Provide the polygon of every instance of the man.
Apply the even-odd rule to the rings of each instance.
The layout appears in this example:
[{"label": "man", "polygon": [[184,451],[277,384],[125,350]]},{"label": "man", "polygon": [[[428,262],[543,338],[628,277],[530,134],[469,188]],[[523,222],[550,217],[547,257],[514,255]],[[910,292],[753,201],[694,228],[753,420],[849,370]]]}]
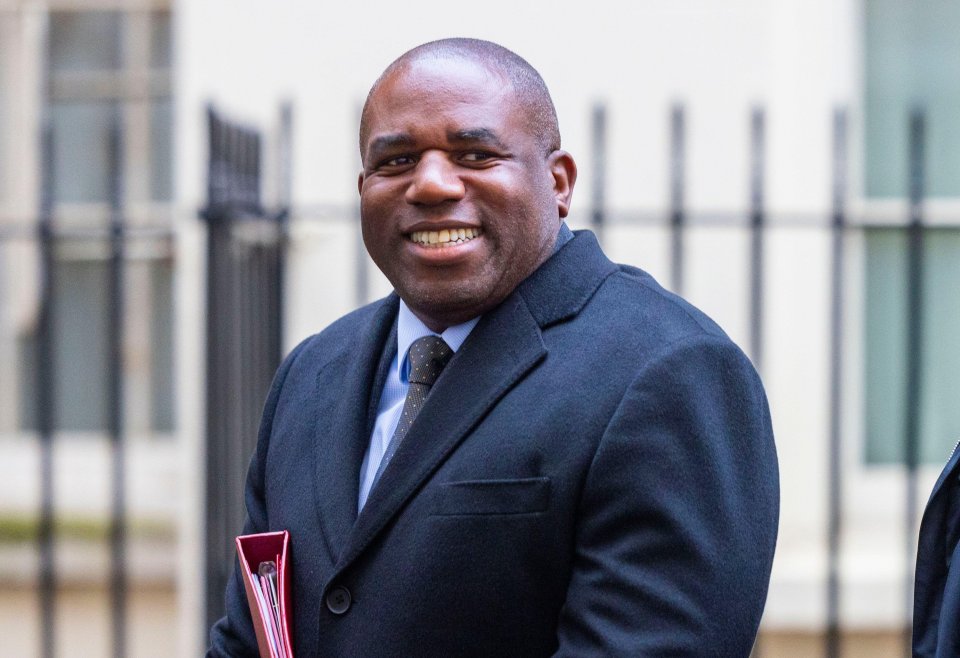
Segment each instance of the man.
[{"label": "man", "polygon": [[[564,227],[578,170],[560,142],[554,106],[539,74],[514,53],[489,42],[455,39],[424,44],[390,64],[368,95],[361,121],[361,222],[366,248],[396,289],[394,295],[349,314],[296,348],[280,368],[268,398],[247,484],[248,532],[288,529],[292,541],[294,641],[297,656],[535,656],[748,655],[765,601],[777,529],[778,473],[767,405],[759,379],[745,356],[712,321],[639,270],[610,263],[589,231],[573,235]],[[240,579],[235,577],[227,588],[227,616],[213,628],[211,655],[255,655],[256,646]]]}]

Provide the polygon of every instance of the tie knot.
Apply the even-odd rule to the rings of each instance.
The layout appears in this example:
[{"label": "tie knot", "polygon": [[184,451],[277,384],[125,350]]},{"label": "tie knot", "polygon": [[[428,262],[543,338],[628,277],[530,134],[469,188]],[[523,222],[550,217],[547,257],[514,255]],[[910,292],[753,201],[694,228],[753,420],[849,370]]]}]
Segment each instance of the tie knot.
[{"label": "tie knot", "polygon": [[409,364],[409,382],[432,386],[435,381],[454,353],[443,339],[437,336],[430,335],[419,338],[411,344],[408,354]]}]

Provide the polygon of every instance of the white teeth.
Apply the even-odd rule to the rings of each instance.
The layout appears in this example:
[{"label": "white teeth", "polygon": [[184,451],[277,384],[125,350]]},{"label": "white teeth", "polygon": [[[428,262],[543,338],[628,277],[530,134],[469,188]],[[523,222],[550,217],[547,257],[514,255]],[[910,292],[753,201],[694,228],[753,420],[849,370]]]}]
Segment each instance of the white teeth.
[{"label": "white teeth", "polygon": [[480,234],[480,230],[475,228],[461,228],[457,229],[445,229],[437,231],[415,231],[410,234],[410,238],[412,241],[422,245],[440,247],[448,247],[457,244],[462,244],[476,237]]}]

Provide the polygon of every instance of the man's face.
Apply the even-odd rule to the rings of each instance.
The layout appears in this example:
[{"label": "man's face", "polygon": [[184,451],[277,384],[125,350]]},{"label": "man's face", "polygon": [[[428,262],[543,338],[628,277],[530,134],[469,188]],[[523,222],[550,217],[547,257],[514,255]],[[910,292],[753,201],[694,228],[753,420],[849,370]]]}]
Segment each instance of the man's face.
[{"label": "man's face", "polygon": [[368,252],[413,312],[435,332],[479,315],[499,304],[551,254],[561,218],[566,215],[576,171],[571,157],[563,151],[548,153],[534,135],[529,119],[505,78],[473,62],[456,59],[426,59],[404,65],[382,81],[367,105],[366,130],[361,148],[363,168],[359,181],[363,238]]}]

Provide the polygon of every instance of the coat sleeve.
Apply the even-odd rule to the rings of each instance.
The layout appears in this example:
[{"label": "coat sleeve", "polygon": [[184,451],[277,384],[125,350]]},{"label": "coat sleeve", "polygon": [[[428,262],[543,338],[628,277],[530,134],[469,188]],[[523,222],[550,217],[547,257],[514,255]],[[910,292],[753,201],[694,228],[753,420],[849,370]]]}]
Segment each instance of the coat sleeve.
[{"label": "coat sleeve", "polygon": [[604,432],[586,478],[578,512],[574,565],[566,599],[559,618],[557,656],[574,657],[602,656],[749,655],[765,602],[776,539],[779,510],[778,468],[768,407],[758,376],[744,354],[724,337],[703,336],[672,345],[639,373],[629,387]]},{"label": "coat sleeve", "polygon": [[[242,535],[270,531],[265,495],[266,462],[274,418],[285,380],[292,366],[308,339],[302,343],[289,354],[276,373],[266,400],[259,428],[257,446],[248,470],[244,492],[246,511],[246,517]],[[235,555],[232,575],[228,581],[225,594],[226,615],[215,623],[210,632],[210,644],[207,654],[207,658],[258,658],[259,652],[244,588],[240,574],[238,560]]]}]

